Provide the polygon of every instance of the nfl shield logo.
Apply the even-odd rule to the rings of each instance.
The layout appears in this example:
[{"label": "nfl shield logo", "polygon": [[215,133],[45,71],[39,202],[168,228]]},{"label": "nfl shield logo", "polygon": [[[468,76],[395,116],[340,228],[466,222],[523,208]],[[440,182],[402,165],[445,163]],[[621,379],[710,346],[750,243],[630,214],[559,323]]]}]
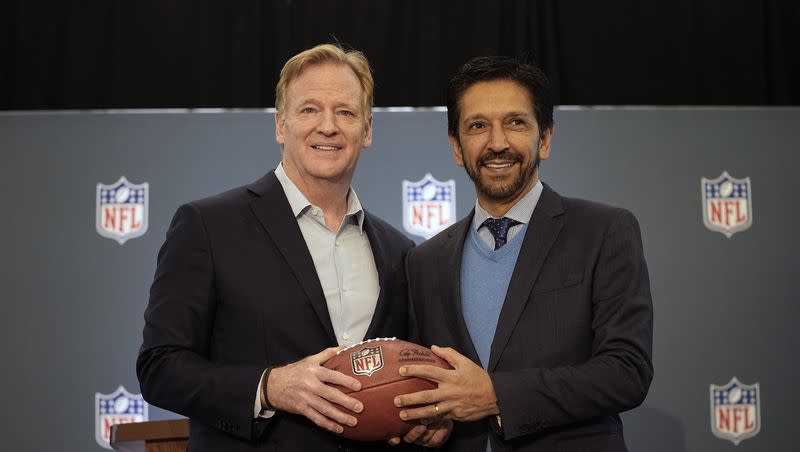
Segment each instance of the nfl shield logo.
[{"label": "nfl shield logo", "polygon": [[144,422],[148,420],[148,405],[140,394],[132,394],[126,391],[123,386],[119,386],[116,391],[110,394],[95,393],[95,435],[97,443],[101,446],[107,449],[112,449],[109,443],[111,426],[115,424],[131,423],[136,422]]},{"label": "nfl shield logo", "polygon": [[759,433],[761,425],[760,414],[760,391],[759,384],[747,385],[743,384],[734,376],[729,383],[722,386],[710,385],[711,425],[712,433],[719,438],[730,440],[737,446],[744,439],[753,437]]},{"label": "nfl shield logo", "polygon": [[705,226],[710,230],[721,232],[729,238],[736,232],[748,229],[752,223],[751,187],[749,178],[739,179],[732,178],[725,170],[717,179],[711,179],[701,178],[701,189],[703,204],[703,217]]},{"label": "nfl shield logo", "polygon": [[112,185],[97,184],[96,213],[96,230],[102,236],[116,240],[122,245],[128,240],[142,235],[147,231],[148,223],[149,192],[147,182],[138,185],[130,183],[124,176]]},{"label": "nfl shield logo", "polygon": [[351,353],[351,363],[354,374],[361,375],[365,375],[369,377],[374,373],[383,368],[382,350],[380,346],[375,347],[366,347],[356,352]]},{"label": "nfl shield logo", "polygon": [[429,172],[421,181],[412,182],[403,179],[403,221],[404,229],[411,234],[421,236],[427,239],[448,227],[455,222],[456,211],[455,190],[455,180],[443,182],[436,180]]}]

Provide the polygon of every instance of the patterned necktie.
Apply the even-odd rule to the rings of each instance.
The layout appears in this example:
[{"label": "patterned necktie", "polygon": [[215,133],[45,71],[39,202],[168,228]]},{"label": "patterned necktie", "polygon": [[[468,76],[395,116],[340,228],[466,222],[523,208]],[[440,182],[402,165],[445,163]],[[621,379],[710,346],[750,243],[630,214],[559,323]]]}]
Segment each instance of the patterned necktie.
[{"label": "patterned necktie", "polygon": [[504,217],[498,219],[492,218],[487,218],[482,225],[486,226],[493,236],[495,241],[495,250],[500,249],[507,241],[507,234],[510,227],[521,223],[510,218]]}]

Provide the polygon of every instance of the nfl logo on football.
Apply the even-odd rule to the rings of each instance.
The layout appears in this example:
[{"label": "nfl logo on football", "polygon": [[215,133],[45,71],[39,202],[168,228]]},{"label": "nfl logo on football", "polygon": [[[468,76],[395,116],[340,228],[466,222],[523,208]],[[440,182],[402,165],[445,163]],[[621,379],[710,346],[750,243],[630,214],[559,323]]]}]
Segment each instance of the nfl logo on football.
[{"label": "nfl logo on football", "polygon": [[112,185],[97,184],[96,205],[96,230],[102,236],[116,240],[121,246],[127,240],[141,236],[147,231],[148,221],[148,184],[131,184],[124,176]]},{"label": "nfl logo on football", "polygon": [[760,391],[759,384],[747,385],[743,384],[734,376],[728,384],[720,386],[710,384],[711,422],[712,433],[719,438],[729,440],[738,445],[742,440],[753,437],[759,433],[761,425],[760,412]]},{"label": "nfl logo on football", "polygon": [[705,226],[710,230],[720,232],[729,238],[736,232],[743,231],[749,228],[752,224],[752,210],[750,178],[738,179],[734,178],[725,171],[718,178],[712,179],[701,178],[701,189],[703,204],[703,217]]},{"label": "nfl logo on football", "polygon": [[383,368],[382,350],[380,346],[376,347],[367,347],[359,351],[351,353],[351,363],[354,374],[361,375],[372,376],[372,374]]},{"label": "nfl logo on football", "polygon": [[148,420],[148,406],[141,394],[132,394],[126,391],[123,386],[119,386],[116,391],[110,394],[95,393],[95,438],[98,444],[107,449],[111,449],[110,443],[110,436],[111,426],[117,424],[140,422],[144,422]]},{"label": "nfl logo on football", "polygon": [[454,223],[456,214],[455,193],[455,180],[443,182],[437,180],[429,173],[422,179],[413,183],[403,179],[403,221],[404,229],[411,234],[424,237],[428,239]]}]

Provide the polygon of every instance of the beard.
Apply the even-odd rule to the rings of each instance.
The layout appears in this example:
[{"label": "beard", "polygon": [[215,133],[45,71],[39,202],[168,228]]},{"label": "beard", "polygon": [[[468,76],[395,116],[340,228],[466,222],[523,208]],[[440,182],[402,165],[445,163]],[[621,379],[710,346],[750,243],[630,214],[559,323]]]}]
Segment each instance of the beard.
[{"label": "beard", "polygon": [[[473,182],[477,191],[494,202],[503,203],[513,200],[528,186],[534,177],[540,161],[537,143],[537,150],[533,160],[526,165],[524,159],[517,153],[508,149],[500,153],[489,151],[485,152],[474,164],[465,164],[464,167],[468,175]],[[518,176],[507,182],[497,181],[481,173],[480,169],[486,162],[497,159],[511,162],[522,165]]]}]

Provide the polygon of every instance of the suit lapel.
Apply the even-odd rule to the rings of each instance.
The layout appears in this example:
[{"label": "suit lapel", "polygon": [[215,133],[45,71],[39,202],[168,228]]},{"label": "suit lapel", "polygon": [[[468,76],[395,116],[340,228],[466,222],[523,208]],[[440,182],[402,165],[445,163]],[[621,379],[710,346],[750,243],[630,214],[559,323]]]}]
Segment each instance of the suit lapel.
[{"label": "suit lapel", "polygon": [[250,205],[252,211],[291,269],[307,296],[323,327],[327,333],[332,344],[337,344],[324,294],[311,256],[286,196],[280,183],[272,171],[262,178],[250,185],[248,189],[259,196],[252,201]]},{"label": "suit lapel", "polygon": [[379,294],[373,316],[364,339],[374,338],[377,334],[378,329],[380,328],[379,319],[383,319],[383,315],[386,308],[386,292],[389,283],[387,279],[387,267],[386,269],[387,254],[384,245],[386,242],[382,240],[383,236],[378,230],[375,224],[371,219],[369,214],[364,209],[364,229],[367,234],[378,274],[379,286]]},{"label": "suit lapel", "polygon": [[474,208],[468,215],[447,231],[447,242],[442,261],[438,266],[442,300],[444,300],[444,318],[452,321],[455,326],[454,332],[456,343],[454,347],[463,353],[474,362],[480,364],[480,360],[465,322],[461,303],[460,286],[460,276],[464,244],[471,225],[474,212]]},{"label": "suit lapel", "polygon": [[522,311],[527,303],[534,284],[549,252],[563,226],[563,220],[561,216],[563,209],[560,196],[545,185],[544,190],[532,215],[509,285],[504,303],[499,318],[494,338],[492,343],[488,368],[490,372],[495,368],[517,322]]}]

